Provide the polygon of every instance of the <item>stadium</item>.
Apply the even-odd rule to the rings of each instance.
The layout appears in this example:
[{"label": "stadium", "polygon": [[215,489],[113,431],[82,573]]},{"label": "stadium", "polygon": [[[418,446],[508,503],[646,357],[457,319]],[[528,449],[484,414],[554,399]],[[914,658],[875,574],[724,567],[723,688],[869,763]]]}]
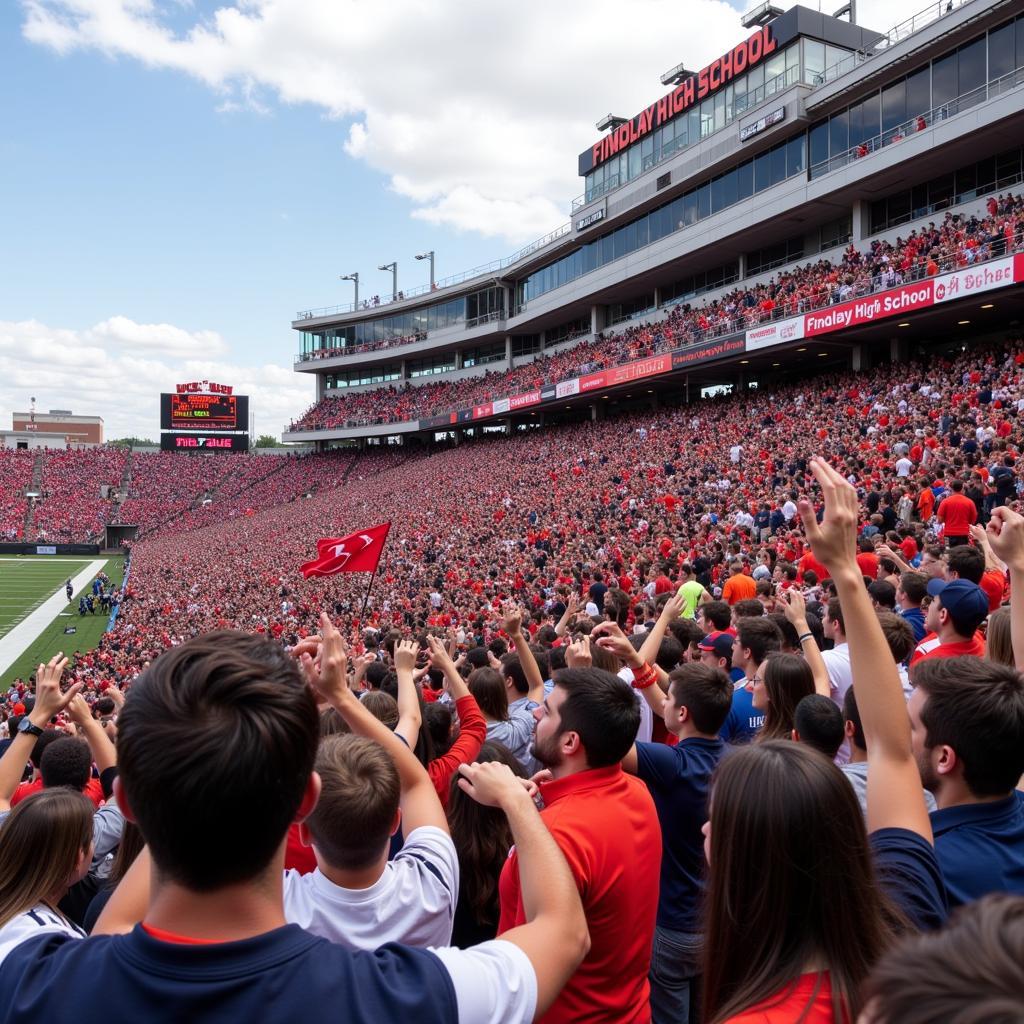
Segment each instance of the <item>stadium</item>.
[{"label": "stadium", "polygon": [[[853,2],[837,15],[764,3],[744,15],[744,35],[704,68],[651,69],[651,103],[631,116],[603,115],[577,164],[581,191],[565,223],[511,255],[439,280],[415,287],[373,297],[354,291],[352,304],[302,310],[290,322],[292,371],[316,390],[273,449],[254,446],[255,398],[211,379],[165,385],[156,446],[104,444],[101,421],[20,413],[0,449],[0,982],[26,991],[92,975],[124,994],[124,1018],[213,1020],[210,1005],[259,1020],[322,1019],[342,972],[352,1018],[496,1021],[851,1021],[870,1004],[873,1022],[1003,1019],[1023,1014],[1024,778],[1024,473],[1024,0],[943,0],[897,26],[860,25]],[[43,825],[16,858],[4,833],[29,828],[35,791],[71,787],[90,797],[94,854],[32,897],[24,855],[46,860]],[[284,887],[258,929],[234,920],[225,894],[243,906],[284,867]],[[47,782],[46,745],[76,743],[83,761],[81,784]],[[235,943],[222,976],[174,944]],[[332,943],[316,947],[335,975],[310,965],[289,923]],[[25,1006],[0,1003],[0,1022],[28,1019]],[[116,967],[104,934],[135,949]],[[77,962],[60,951],[91,930]]]}]

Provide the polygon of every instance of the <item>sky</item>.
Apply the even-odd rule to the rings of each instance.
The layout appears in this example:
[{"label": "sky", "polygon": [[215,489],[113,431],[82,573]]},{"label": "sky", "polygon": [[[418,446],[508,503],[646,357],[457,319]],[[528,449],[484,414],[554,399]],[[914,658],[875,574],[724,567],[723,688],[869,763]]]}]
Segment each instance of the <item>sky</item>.
[{"label": "sky", "polygon": [[[608,111],[629,117],[662,95],[659,74],[678,63],[701,67],[742,40],[741,9],[721,0],[521,0],[516,4],[486,0],[234,0],[4,0],[0,5],[0,428],[9,429],[13,411],[63,409],[104,418],[107,438],[159,436],[159,394],[184,381],[214,379],[250,396],[256,432],[277,435],[314,400],[314,379],[291,369],[299,338],[289,325],[298,310],[352,301],[352,286],[338,275],[359,271],[362,296],[391,292],[391,277],[377,266],[398,259],[400,289],[426,284],[429,266],[412,256],[433,248],[438,279],[502,257],[568,221],[570,200],[583,191],[576,156],[600,137],[593,124]],[[859,22],[882,31],[925,6],[923,0],[860,0]]]}]

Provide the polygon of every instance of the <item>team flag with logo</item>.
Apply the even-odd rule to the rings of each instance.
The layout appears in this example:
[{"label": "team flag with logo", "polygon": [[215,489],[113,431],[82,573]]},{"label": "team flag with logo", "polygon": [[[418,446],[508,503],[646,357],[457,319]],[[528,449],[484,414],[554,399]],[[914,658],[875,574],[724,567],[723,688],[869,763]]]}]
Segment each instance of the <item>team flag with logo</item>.
[{"label": "team flag with logo", "polygon": [[391,525],[389,521],[340,538],[324,538],[317,542],[318,557],[300,567],[304,577],[327,576],[342,572],[376,572]]}]

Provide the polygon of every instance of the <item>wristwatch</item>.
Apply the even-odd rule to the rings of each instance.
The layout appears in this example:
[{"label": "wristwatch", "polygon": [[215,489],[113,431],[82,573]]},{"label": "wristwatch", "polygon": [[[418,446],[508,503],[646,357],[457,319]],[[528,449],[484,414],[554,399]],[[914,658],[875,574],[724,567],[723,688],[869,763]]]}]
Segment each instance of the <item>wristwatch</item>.
[{"label": "wristwatch", "polygon": [[29,734],[38,737],[43,735],[44,731],[43,729],[33,724],[28,717],[24,717],[18,726],[18,733],[23,734]]}]

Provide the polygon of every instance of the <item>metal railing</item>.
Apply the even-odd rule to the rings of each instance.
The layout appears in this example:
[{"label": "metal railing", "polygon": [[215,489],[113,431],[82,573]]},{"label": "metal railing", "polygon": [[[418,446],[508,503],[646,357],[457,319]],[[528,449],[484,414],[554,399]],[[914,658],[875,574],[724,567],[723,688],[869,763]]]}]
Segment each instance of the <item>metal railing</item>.
[{"label": "metal railing", "polygon": [[903,140],[1024,83],[1024,66],[905,121],[898,125],[859,143],[837,154],[810,166],[810,176],[812,180],[868,156]]},{"label": "metal railing", "polygon": [[815,76],[812,83],[816,88],[834,81],[869,60],[880,55],[893,46],[948,14],[975,0],[940,0],[931,5],[890,29],[874,46],[871,50],[856,50]]},{"label": "metal railing", "polygon": [[[746,314],[732,317],[704,330],[692,328],[665,338],[650,354],[657,354],[741,333],[752,328],[797,316],[828,309],[835,305],[961,269],[965,266],[958,254],[935,260],[935,269],[929,274],[928,263],[922,263],[902,272],[891,270],[873,277],[865,285],[835,290],[827,301],[815,304],[810,297],[778,303],[770,314],[766,315],[756,307]],[[1024,229],[1015,233],[1011,241],[1002,235],[991,246],[992,252],[984,259],[975,259],[970,266],[980,266],[1024,249]],[[395,422],[413,422],[417,421],[391,421],[381,418],[364,422],[349,421],[332,428],[308,428],[310,432],[319,429],[341,429]],[[443,415],[459,411],[464,405],[431,409],[430,415]],[[679,302],[674,302],[669,306],[662,307],[668,314]],[[576,376],[585,371],[573,371]],[[657,326],[657,321],[647,326]]]},{"label": "metal railing", "polygon": [[508,257],[493,261],[450,276],[435,282],[434,286],[426,285],[399,292],[397,296],[383,297],[377,296],[362,301],[357,305],[353,303],[311,309],[297,312],[295,320],[305,320],[350,312],[376,309],[449,287],[483,275],[497,272],[505,269],[569,233],[573,227],[571,221],[562,225],[540,238],[530,243]]}]

